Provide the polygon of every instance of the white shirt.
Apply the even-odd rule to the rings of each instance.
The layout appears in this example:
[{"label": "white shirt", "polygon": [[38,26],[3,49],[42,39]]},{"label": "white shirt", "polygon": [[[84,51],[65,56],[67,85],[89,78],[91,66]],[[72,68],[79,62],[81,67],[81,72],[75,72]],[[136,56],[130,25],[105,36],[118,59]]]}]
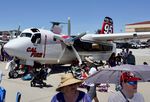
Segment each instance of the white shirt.
[{"label": "white shirt", "polygon": [[[96,68],[95,67],[91,67],[89,71],[89,76],[97,72]],[[84,85],[90,86],[94,86],[94,84],[93,83],[89,83]]]},{"label": "white shirt", "polygon": [[89,75],[91,75],[97,72],[96,68],[95,67],[91,67],[93,68],[90,68],[89,73]]},{"label": "white shirt", "polygon": [[[113,94],[109,96],[108,101],[109,102],[126,102],[126,99],[125,98],[119,90],[118,92],[112,93]],[[135,93],[132,99],[128,99],[129,101],[130,102],[144,102],[144,96],[143,98],[142,94],[138,93]]]}]

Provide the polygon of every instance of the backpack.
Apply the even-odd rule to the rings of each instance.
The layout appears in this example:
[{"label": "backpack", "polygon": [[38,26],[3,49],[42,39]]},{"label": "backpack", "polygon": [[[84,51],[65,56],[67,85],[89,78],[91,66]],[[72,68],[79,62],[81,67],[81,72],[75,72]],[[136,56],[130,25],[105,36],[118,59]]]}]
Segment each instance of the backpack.
[{"label": "backpack", "polygon": [[5,100],[6,90],[2,87],[0,87],[0,102],[4,102]]}]

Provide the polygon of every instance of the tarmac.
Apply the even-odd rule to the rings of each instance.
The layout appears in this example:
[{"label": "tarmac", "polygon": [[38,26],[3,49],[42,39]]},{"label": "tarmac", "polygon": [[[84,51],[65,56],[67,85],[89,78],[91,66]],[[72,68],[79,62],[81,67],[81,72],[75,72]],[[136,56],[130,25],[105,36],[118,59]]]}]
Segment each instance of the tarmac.
[{"label": "tarmac", "polygon": [[[23,95],[21,95],[21,101],[19,102],[50,102],[50,101],[53,96],[53,95],[57,93],[55,90],[57,87],[60,81],[60,77],[65,73],[63,72],[51,74],[47,79],[46,82],[48,85],[49,86],[41,88],[37,87],[31,87],[30,85],[30,81],[24,81],[20,78],[14,79],[9,79],[8,75],[8,71],[6,69],[5,71],[6,62],[0,62],[0,70],[2,70],[5,76],[3,76],[3,81],[2,79],[1,86],[3,86],[6,90],[6,101],[4,102],[16,102],[16,96],[17,92],[19,92]],[[129,49],[132,51],[136,58],[136,64],[140,65],[144,63],[142,62],[148,62],[146,63],[150,64],[150,48],[145,48],[147,49]],[[150,88],[150,82],[143,82],[138,84],[138,92],[139,92],[144,95],[145,102],[150,102],[150,96],[149,98]],[[97,91],[97,94],[100,102],[107,102],[108,98],[108,97],[111,93],[115,91],[115,85],[111,84],[108,90],[108,92],[101,92]],[[78,89],[85,91],[86,93],[86,89],[80,88]],[[121,50],[122,49],[117,49],[117,52],[120,52]]]}]

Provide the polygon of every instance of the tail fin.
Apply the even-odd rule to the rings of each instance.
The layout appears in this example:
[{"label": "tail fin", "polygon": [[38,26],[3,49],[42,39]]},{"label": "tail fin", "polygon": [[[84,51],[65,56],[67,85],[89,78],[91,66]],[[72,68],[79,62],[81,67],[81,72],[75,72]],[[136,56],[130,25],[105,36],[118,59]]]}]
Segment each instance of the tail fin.
[{"label": "tail fin", "polygon": [[99,31],[99,34],[108,34],[113,33],[113,20],[109,17],[105,17],[104,20],[101,31]]}]

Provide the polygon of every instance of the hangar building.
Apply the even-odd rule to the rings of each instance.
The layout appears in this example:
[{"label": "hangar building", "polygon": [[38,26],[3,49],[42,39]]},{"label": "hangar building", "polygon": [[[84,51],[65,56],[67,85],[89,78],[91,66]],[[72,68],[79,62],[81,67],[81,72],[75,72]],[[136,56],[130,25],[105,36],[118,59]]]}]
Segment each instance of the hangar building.
[{"label": "hangar building", "polygon": [[142,21],[144,22],[139,22],[130,24],[126,24],[125,27],[125,32],[150,32],[150,21]]}]

